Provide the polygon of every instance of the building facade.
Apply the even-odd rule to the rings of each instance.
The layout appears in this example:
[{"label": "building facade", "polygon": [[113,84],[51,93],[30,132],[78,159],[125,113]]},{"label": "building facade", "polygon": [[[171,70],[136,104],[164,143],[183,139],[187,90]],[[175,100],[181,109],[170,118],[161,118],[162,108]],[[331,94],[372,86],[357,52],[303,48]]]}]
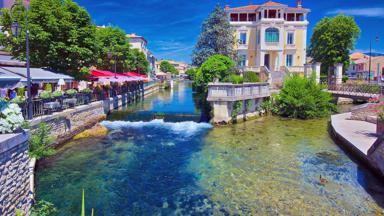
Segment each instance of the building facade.
[{"label": "building facade", "polygon": [[235,31],[237,43],[235,48],[238,53],[238,65],[245,71],[260,71],[260,68],[264,66],[271,71],[277,71],[304,72],[304,64],[306,63],[307,41],[307,28],[308,24],[307,16],[310,10],[302,7],[301,0],[299,0],[297,7],[289,7],[288,5],[277,3],[270,1],[260,5],[251,5],[233,8],[227,5],[225,9],[231,24]]},{"label": "building facade", "polygon": [[140,50],[140,51],[144,53],[149,63],[149,68],[151,73],[154,74],[156,73],[156,59],[154,55],[148,50],[147,45],[148,43],[146,39],[142,36],[137,35],[133,33],[134,34],[128,34],[127,37],[129,38],[129,42],[131,46],[131,48]]},{"label": "building facade", "polygon": [[[2,5],[0,5],[1,8],[11,8],[13,5],[15,1],[16,0],[2,0],[0,3],[2,3]],[[30,0],[23,0],[23,1],[25,5],[29,5]]]}]

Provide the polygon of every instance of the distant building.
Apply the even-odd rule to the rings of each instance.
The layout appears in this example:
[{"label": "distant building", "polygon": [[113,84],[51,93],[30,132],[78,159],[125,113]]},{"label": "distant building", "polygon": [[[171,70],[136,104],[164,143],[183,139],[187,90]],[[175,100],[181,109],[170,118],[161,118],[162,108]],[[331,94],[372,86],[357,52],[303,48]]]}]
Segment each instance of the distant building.
[{"label": "distant building", "polygon": [[148,50],[147,45],[148,43],[146,39],[142,36],[137,35],[133,33],[134,34],[129,34],[126,36],[130,39],[129,43],[131,44],[131,48],[135,49],[135,48],[140,50],[140,51],[144,53],[148,60],[151,73],[155,74],[156,72],[156,59],[154,55]]},{"label": "distant building", "polygon": [[182,62],[179,62],[171,60],[161,60],[156,62],[156,70],[157,72],[161,72],[160,67],[160,66],[163,61],[166,61],[173,65],[179,72],[181,74],[185,74],[188,69],[190,68],[190,65],[186,63]]},{"label": "distant building", "polygon": [[[2,5],[0,5],[2,9],[3,8],[11,8],[13,5],[15,1],[16,0],[2,0]],[[30,1],[31,0],[25,0],[23,1],[25,5],[29,5]]]},{"label": "distant building", "polygon": [[306,63],[307,31],[308,21],[307,16],[310,11],[309,9],[302,8],[301,0],[298,0],[298,5],[294,7],[270,1],[260,5],[251,5],[231,8],[229,5],[224,7],[231,25],[235,30],[237,42],[235,46],[239,57],[238,66],[245,71],[260,71],[261,67],[265,66],[271,71],[281,71],[281,67],[285,67],[292,72],[304,72],[304,64]]}]

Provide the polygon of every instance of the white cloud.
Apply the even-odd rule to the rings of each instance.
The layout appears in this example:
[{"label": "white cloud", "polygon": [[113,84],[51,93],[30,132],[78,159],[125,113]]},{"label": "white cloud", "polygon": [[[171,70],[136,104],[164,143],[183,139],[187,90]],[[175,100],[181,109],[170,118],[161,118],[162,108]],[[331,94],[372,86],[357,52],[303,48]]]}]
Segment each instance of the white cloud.
[{"label": "white cloud", "polygon": [[348,8],[344,9],[337,9],[330,11],[327,12],[328,15],[342,14],[354,16],[373,17],[377,17],[384,18],[384,8],[361,8],[357,9],[353,8]]}]

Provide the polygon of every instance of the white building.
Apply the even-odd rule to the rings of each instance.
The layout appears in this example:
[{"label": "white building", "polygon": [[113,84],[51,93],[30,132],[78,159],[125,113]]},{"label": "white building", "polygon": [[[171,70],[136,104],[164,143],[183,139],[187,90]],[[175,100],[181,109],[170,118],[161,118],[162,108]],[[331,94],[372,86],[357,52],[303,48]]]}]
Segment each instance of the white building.
[{"label": "white building", "polygon": [[129,43],[131,44],[131,48],[136,49],[138,49],[145,54],[149,63],[150,71],[153,74],[155,74],[156,70],[156,59],[154,55],[148,50],[147,45],[148,43],[146,39],[142,36],[137,35],[134,33],[126,35],[129,39]]}]

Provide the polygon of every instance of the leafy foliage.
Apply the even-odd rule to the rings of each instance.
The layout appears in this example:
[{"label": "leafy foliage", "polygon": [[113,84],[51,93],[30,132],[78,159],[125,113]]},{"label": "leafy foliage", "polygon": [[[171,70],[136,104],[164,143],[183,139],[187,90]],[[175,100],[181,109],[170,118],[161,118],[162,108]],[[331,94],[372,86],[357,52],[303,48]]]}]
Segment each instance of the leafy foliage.
[{"label": "leafy foliage", "polygon": [[193,80],[195,77],[197,70],[193,68],[191,68],[187,70],[186,73],[190,78],[191,79]]},{"label": "leafy foliage", "polygon": [[40,123],[38,127],[35,131],[32,132],[29,142],[29,155],[34,158],[39,159],[47,157],[52,155],[56,152],[55,151],[52,147],[49,146],[54,142],[54,138],[51,135],[51,127],[45,123]]},{"label": "leafy foliage", "polygon": [[226,56],[220,55],[213,55],[206,60],[198,71],[196,76],[198,79],[198,83],[203,86],[205,87],[207,86],[209,82],[213,82],[216,77],[220,81],[224,81],[228,79],[228,78],[232,73],[233,67],[234,69],[235,64],[233,60]]},{"label": "leafy foliage", "polygon": [[55,98],[63,96],[63,92],[61,91],[56,91],[52,93],[52,96]]},{"label": "leafy foliage", "polygon": [[234,102],[232,111],[231,116],[234,121],[238,115],[239,115],[241,111],[243,106],[243,102],[241,101],[238,101]]},{"label": "leafy foliage", "polygon": [[147,74],[149,71],[149,63],[144,53],[137,49],[132,49],[128,58],[129,67],[128,67],[130,71],[134,71],[141,74]]},{"label": "leafy foliage", "polygon": [[45,91],[47,90],[43,91],[39,94],[39,98],[44,99],[51,99],[53,97],[51,92],[49,91]]},{"label": "leafy foliage", "polygon": [[356,39],[360,36],[360,30],[353,17],[343,15],[339,15],[332,18],[327,17],[322,19],[321,21],[317,23],[315,28],[311,39],[311,43],[309,53],[315,62],[321,62],[325,69],[329,69],[331,67],[336,63],[344,63],[344,68],[348,68],[350,61],[349,56],[350,50],[354,49]]},{"label": "leafy foliage", "polygon": [[260,81],[260,79],[256,72],[250,71],[248,73],[247,71],[244,75],[244,82],[251,83],[261,82]]},{"label": "leafy foliage", "polygon": [[302,77],[298,75],[293,75],[293,76],[285,80],[282,88],[279,95],[275,98],[276,102],[276,112],[280,115],[286,117],[292,118],[309,119],[323,117],[329,115],[332,111],[336,110],[336,106],[332,102],[333,99],[330,93],[323,91],[324,90],[323,86],[316,83],[314,75],[310,78]]},{"label": "leafy foliage", "polygon": [[[31,0],[30,4],[29,15],[30,51],[31,65],[35,67],[42,67],[47,66],[51,69],[69,74],[75,74],[83,67],[89,67],[93,62],[93,57],[95,49],[95,25],[92,23],[91,18],[87,11],[71,0]],[[13,13],[14,19],[18,21],[24,29],[19,37],[10,37],[3,33],[0,37],[1,44],[7,48],[17,59],[24,60],[26,59],[25,43],[26,39],[25,22],[26,11],[24,6],[18,6],[14,9],[19,12]],[[2,9],[2,15],[0,19],[0,23],[3,28],[3,32],[11,32],[11,22],[10,11],[7,9]]]},{"label": "leafy foliage", "polygon": [[165,73],[171,72],[169,73],[177,75],[179,74],[179,71],[175,68],[176,67],[167,61],[162,61],[160,65],[160,70]]},{"label": "leafy foliage", "polygon": [[233,85],[234,84],[243,84],[244,80],[244,78],[238,75],[233,74],[229,76],[231,77],[229,78]]},{"label": "leafy foliage", "polygon": [[40,201],[38,201],[37,204],[35,204],[32,210],[31,216],[53,216],[57,214],[58,212],[56,208],[52,203],[42,200]]},{"label": "leafy foliage", "polygon": [[234,50],[234,42],[235,44],[234,32],[228,20],[227,15],[220,5],[216,5],[215,9],[213,11],[210,15],[204,22],[202,27],[202,31],[200,35],[197,43],[193,52],[192,61],[193,65],[200,67],[210,56],[217,54],[228,56],[234,59],[236,58],[236,54]]},{"label": "leafy foliage", "polygon": [[70,96],[75,96],[73,95],[77,94],[77,90],[75,89],[70,89],[65,92],[65,93]]}]

